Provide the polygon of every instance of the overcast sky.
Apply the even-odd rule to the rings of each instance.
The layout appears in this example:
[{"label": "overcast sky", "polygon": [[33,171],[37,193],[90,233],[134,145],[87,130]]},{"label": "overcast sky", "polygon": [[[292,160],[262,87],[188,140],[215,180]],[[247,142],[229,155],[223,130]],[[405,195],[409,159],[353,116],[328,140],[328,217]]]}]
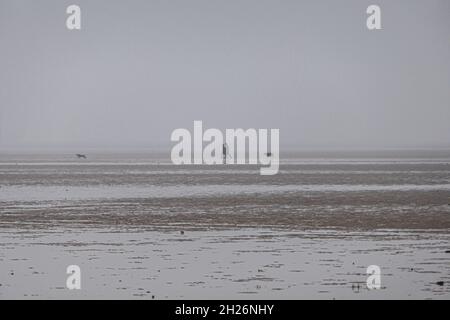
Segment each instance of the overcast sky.
[{"label": "overcast sky", "polygon": [[[170,133],[177,128],[192,128],[194,120],[203,120],[205,126],[217,128],[280,128],[281,145],[302,148],[379,148],[402,147],[450,147],[450,0],[389,1],[341,0],[316,1],[284,0],[182,0],[105,1],[101,0],[41,1],[0,0],[0,148],[135,147],[170,145]],[[79,32],[66,30],[66,6],[77,3],[82,9],[82,28]],[[382,30],[370,31],[366,28],[366,6],[376,3],[382,10]]]}]

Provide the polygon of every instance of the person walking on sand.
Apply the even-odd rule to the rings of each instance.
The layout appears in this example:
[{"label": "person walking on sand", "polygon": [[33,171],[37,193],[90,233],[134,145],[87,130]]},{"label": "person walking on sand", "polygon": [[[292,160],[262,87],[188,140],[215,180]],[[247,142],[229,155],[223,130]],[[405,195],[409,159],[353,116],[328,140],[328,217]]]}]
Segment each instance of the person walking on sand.
[{"label": "person walking on sand", "polygon": [[231,156],[230,156],[227,143],[223,143],[223,164],[226,164],[226,161],[229,156],[231,159]]}]

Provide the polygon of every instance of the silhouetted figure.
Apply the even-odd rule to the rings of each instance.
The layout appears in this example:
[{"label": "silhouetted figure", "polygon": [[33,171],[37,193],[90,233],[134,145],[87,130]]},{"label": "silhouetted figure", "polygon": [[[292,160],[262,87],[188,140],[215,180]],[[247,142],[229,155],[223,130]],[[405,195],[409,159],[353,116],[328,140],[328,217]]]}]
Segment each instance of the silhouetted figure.
[{"label": "silhouetted figure", "polygon": [[228,147],[226,143],[224,143],[223,146],[223,164],[226,164],[226,160],[228,155]]},{"label": "silhouetted figure", "polygon": [[80,159],[87,159],[87,156],[83,154],[76,154],[77,158]]}]

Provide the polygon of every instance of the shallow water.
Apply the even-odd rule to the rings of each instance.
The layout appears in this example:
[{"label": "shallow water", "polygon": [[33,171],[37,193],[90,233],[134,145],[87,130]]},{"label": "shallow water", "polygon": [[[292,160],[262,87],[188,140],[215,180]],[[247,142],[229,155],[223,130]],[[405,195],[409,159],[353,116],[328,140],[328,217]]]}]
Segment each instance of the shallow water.
[{"label": "shallow water", "polygon": [[[450,154],[446,152],[384,152],[382,153],[292,154],[282,158],[279,175],[261,177],[258,166],[174,166],[162,155],[138,154],[92,154],[85,160],[77,160],[71,155],[0,154],[0,298],[193,298],[330,298],[346,299],[399,298],[450,298],[450,280]],[[82,291],[65,289],[65,267],[77,263],[82,269]],[[367,267],[373,263],[382,269],[382,290],[368,290],[365,284]]]},{"label": "shallow water", "polygon": [[[99,232],[95,230],[25,233],[8,232],[1,234],[2,249],[0,255],[2,269],[0,298],[102,298],[209,299],[213,298],[262,299],[337,298],[341,299],[426,298],[448,299],[450,292],[450,254],[445,252],[450,240],[448,234],[415,231],[339,232],[320,230],[305,232],[278,232],[267,230],[240,230],[187,232],[183,235],[177,232]],[[66,267],[73,264],[79,265],[82,271],[82,289],[78,291],[65,289]],[[369,290],[366,285],[366,268],[373,263],[381,267],[381,290]],[[443,286],[436,285],[439,280],[448,283]]]}]

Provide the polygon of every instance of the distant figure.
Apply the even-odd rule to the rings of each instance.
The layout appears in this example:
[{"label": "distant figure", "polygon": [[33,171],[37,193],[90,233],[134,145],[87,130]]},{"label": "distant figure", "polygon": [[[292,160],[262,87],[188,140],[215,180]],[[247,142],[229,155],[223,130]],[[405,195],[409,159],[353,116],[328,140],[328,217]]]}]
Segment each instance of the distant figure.
[{"label": "distant figure", "polygon": [[229,153],[228,146],[225,142],[223,145],[223,164],[226,164],[226,161],[229,156],[231,159],[231,157]]},{"label": "distant figure", "polygon": [[76,154],[77,158],[80,159],[87,159],[87,156],[83,154]]},{"label": "distant figure", "polygon": [[271,157],[272,155],[272,153],[271,152],[267,152],[266,155],[267,157]]}]

